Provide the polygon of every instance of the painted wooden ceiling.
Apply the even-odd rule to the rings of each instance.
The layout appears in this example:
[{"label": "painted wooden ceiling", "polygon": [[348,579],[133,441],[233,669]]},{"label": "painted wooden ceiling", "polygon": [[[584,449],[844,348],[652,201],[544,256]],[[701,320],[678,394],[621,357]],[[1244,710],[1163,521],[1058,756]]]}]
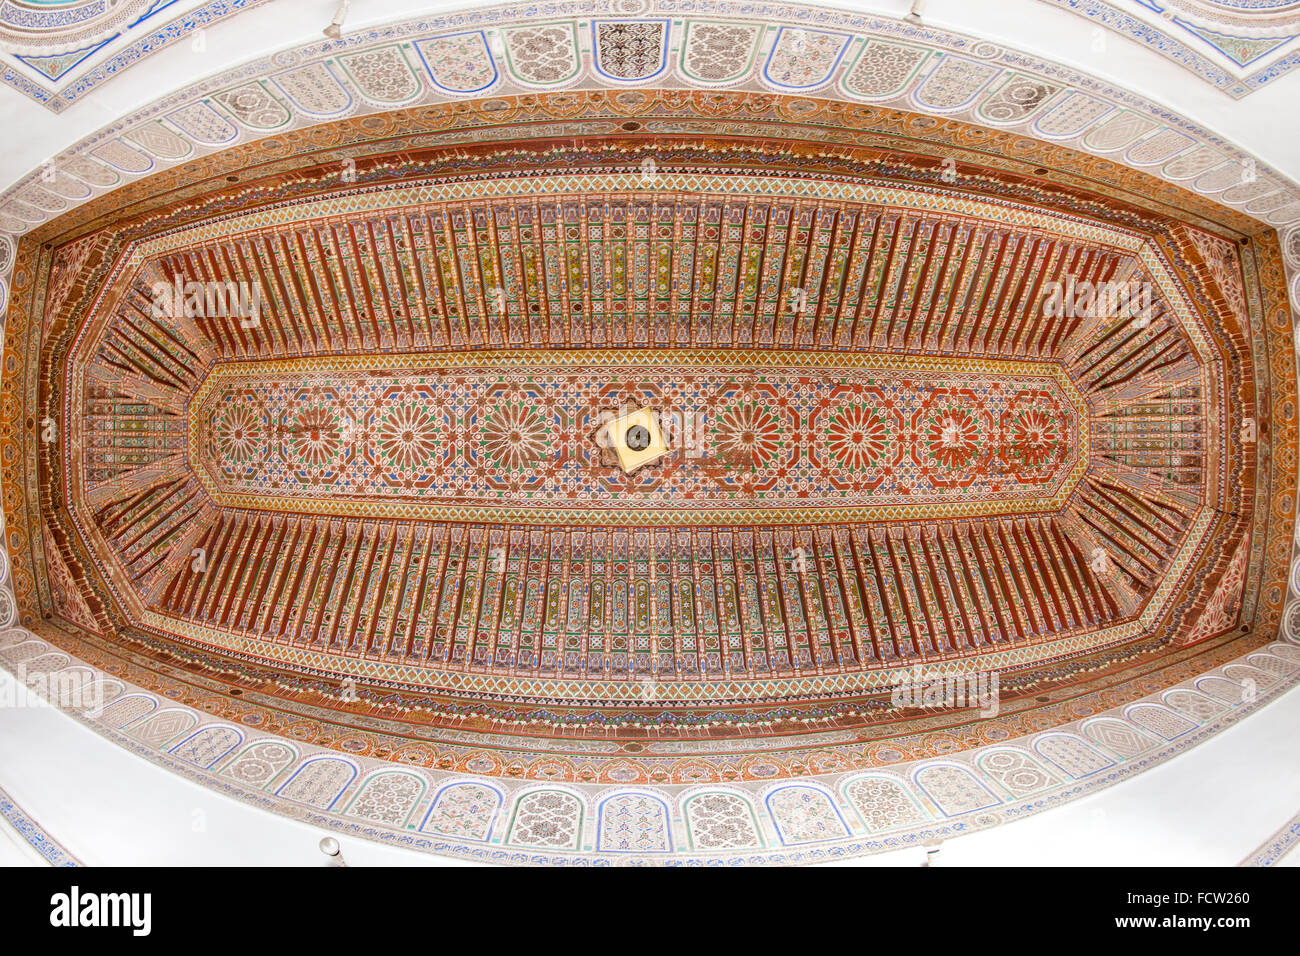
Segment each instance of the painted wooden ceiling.
[{"label": "painted wooden ceiling", "polygon": [[[1289,81],[1285,17],[1179,0],[1181,20],[1221,20],[1217,38],[1112,17],[1121,4],[930,4],[945,27],[831,9],[702,0],[562,0],[438,13],[428,3],[385,6],[411,19],[370,25],[357,4],[341,38],[324,40],[295,3],[61,4],[45,18],[107,9],[129,29],[84,58],[118,21],[101,17],[74,44],[58,27],[4,71],[22,141],[6,154],[12,184],[0,197],[0,311],[6,312],[0,379],[0,624],[0,663],[32,678],[74,676],[104,693],[86,724],[224,793],[325,826],[484,860],[823,860],[1013,820],[1157,764],[1285,691],[1296,675],[1300,613],[1287,573],[1294,540],[1297,405],[1292,311],[1300,252],[1293,142],[1263,120]],[[1074,68],[1078,24],[1067,8],[1151,44],[1110,76],[1140,73],[1145,97]],[[608,417],[636,405],[657,411],[669,453],[629,473],[606,439]],[[1151,307],[1138,316],[1053,308],[1054,288],[1145,289]],[[255,317],[190,310],[189,283],[255,294]],[[79,102],[125,103],[133,87],[152,102],[110,120]],[[1206,80],[1237,100],[1230,113],[1190,89]],[[206,60],[177,57],[208,26]],[[952,700],[958,674],[982,699]],[[1152,49],[1200,77],[1187,84]]]},{"label": "painted wooden ceiling", "polygon": [[[47,520],[61,572],[80,582],[55,611],[106,634],[126,626],[218,654],[250,655],[268,664],[490,698],[507,688],[538,701],[628,702],[648,678],[669,706],[869,691],[912,663],[951,660],[1026,668],[1151,637],[1179,644],[1196,626],[1187,598],[1245,559],[1252,522],[1253,447],[1238,440],[1242,409],[1254,401],[1253,358],[1240,336],[1246,300],[1235,242],[1109,196],[971,168],[953,185],[932,159],[844,147],[822,154],[802,146],[681,135],[577,140],[369,157],[351,177],[311,165],[233,185],[216,176],[180,204],[153,203],[69,241],[51,263],[57,307],[47,313],[48,408],[58,414]],[[631,405],[699,423],[696,446],[628,476],[591,440],[603,411]],[[255,285],[261,305],[255,322],[198,314],[158,292],[195,283]],[[1053,287],[1092,283],[1154,290],[1145,316],[1048,309]]]},{"label": "painted wooden ceiling", "polygon": [[[223,123],[267,137],[193,158],[160,123],[94,147],[141,179],[58,206],[52,192],[113,163],[60,161],[40,207],[21,243],[0,247],[13,262],[0,416],[6,540],[22,624],[55,648],[0,633],[6,661],[84,660],[123,695],[93,720],[266,806],[297,812],[446,835],[451,793],[501,817],[456,840],[497,841],[539,853],[709,850],[698,808],[723,801],[735,850],[846,841],[961,814],[963,827],[1119,773],[1117,763],[1162,759],[1217,722],[1239,675],[1276,694],[1289,657],[1257,654],[1282,617],[1295,502],[1294,354],[1279,235],[1290,201],[1268,170],[1258,184],[1123,110],[1112,118],[1050,82],[1017,106],[996,82],[970,113],[1072,124],[1080,144],[1159,166],[1163,179],[1023,135],[877,106],[739,90],[575,89],[373,110],[301,127],[295,110],[330,105],[319,63],[291,68],[284,100],[243,74],[175,117],[215,136]],[[603,415],[644,404],[679,422],[672,454],[628,475],[597,438]],[[990,715],[895,696],[925,676],[944,672],[1000,678],[1001,710]],[[1145,318],[1049,310],[1051,288],[1073,280],[1152,290]],[[158,309],[158,290],[194,281],[256,287],[258,317],[186,315],[184,293]],[[930,75],[908,74],[925,110],[987,74],[945,54]],[[632,847],[603,823],[635,811],[645,825]],[[625,33],[593,31],[603,69]],[[736,829],[761,789],[772,819]],[[884,69],[884,43],[874,37],[861,58]],[[774,64],[792,35],[775,29]]]}]

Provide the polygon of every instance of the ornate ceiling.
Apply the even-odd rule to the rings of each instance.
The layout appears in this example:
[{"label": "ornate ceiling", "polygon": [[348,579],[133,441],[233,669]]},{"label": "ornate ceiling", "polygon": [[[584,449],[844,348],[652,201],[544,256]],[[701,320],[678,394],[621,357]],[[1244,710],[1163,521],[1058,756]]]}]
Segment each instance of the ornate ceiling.
[{"label": "ornate ceiling", "polygon": [[[956,190],[903,188],[870,150],[845,150],[835,179],[817,181],[830,159],[688,136],[673,143],[617,138],[566,150],[479,150],[472,160],[412,156],[395,190],[376,156],[374,186],[139,236],[95,291],[93,318],[72,337],[65,379],[65,499],[108,579],[124,574],[136,623],[227,648],[233,638],[268,659],[375,676],[346,652],[383,660],[382,673],[438,688],[440,667],[465,667],[475,678],[585,676],[664,680],[664,698],[702,699],[693,677],[724,680],[702,695],[744,699],[783,694],[756,675],[844,674],[881,687],[874,666],[1022,648],[1021,661],[1134,636],[1130,619],[1167,601],[1166,571],[1183,571],[1183,548],[1220,536],[1225,564],[1250,522],[1253,456],[1215,409],[1249,402],[1249,356],[1219,354],[1157,245],[1192,235],[1174,223],[1144,239],[1128,209],[1098,221],[1060,215],[1066,200],[1023,182],[1005,193],[1038,194],[1045,207],[980,202]],[[664,460],[628,476],[593,439],[603,410],[647,406],[703,431]],[[1165,287],[1140,328],[1130,316],[1051,315],[1044,305],[1053,282],[1115,280]],[[253,274],[264,302],[256,325],[153,308],[154,284],[244,281]],[[577,698],[628,698],[616,681],[573,690]],[[1117,574],[1100,581],[1089,558],[1098,549],[1113,555]],[[655,155],[664,166],[644,182],[624,171]],[[1205,249],[1237,261],[1232,246],[1207,237]],[[194,549],[214,555],[212,568],[191,569]]]},{"label": "ornate ceiling", "polygon": [[1106,38],[1108,31],[1148,47],[1187,70],[1195,78],[1238,100],[1293,71],[1300,62],[1300,4],[1286,0],[1041,0],[1088,18],[1095,25],[1090,44],[1093,53],[1102,57],[1108,53]]},{"label": "ornate ceiling", "polygon": [[[1187,682],[1225,666],[1279,692],[1300,656],[1273,641],[1283,610],[1295,504],[1295,361],[1281,248],[1274,226],[1155,177],[1048,142],[895,109],[751,91],[662,90],[649,81],[634,91],[532,92],[390,109],[239,144],[94,198],[27,233],[16,247],[6,339],[0,444],[7,540],[21,622],[41,639],[1,653],[11,662],[71,655],[114,676],[118,697],[96,724],[193,772],[375,828],[454,838],[439,851],[468,854],[493,841],[552,854],[768,852],[826,843],[863,853],[865,837],[997,819],[989,808],[1068,786],[1165,744],[1180,748],[1238,703]],[[611,414],[650,407],[667,433],[668,453],[630,472],[599,435]],[[896,698],[898,689],[932,674],[996,675],[994,714]],[[1050,307],[1056,293],[1088,285],[1146,291],[1142,313]],[[215,315],[183,291],[197,284],[255,288],[256,314]],[[620,816],[638,835],[627,842],[590,821]],[[622,24],[632,70],[646,24]]]},{"label": "ornate ceiling", "polygon": [[179,0],[0,0],[0,83],[54,113],[60,113],[123,72],[169,46],[187,41],[193,53],[203,53],[205,46],[204,30],[230,15],[258,7],[270,0],[218,0],[198,3]]}]

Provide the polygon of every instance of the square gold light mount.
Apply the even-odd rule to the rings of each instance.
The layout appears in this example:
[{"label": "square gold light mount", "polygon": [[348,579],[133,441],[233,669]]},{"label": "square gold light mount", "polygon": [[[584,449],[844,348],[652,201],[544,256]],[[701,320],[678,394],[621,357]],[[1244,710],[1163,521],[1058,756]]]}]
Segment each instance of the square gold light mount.
[{"label": "square gold light mount", "polygon": [[649,408],[641,408],[625,414],[608,413],[612,416],[605,419],[595,435],[595,441],[601,447],[613,450],[623,471],[629,474],[664,457],[669,451],[660,428],[658,412]]}]

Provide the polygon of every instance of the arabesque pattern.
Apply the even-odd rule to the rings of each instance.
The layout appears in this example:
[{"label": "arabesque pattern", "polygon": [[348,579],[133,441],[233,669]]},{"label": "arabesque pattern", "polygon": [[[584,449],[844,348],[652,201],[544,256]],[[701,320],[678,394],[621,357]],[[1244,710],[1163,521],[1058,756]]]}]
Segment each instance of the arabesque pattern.
[{"label": "arabesque pattern", "polygon": [[[215,142],[236,128],[268,140],[205,160],[205,170],[250,178],[182,204],[168,191],[189,187],[181,168],[133,185],[131,220],[96,199],[17,249],[4,418],[6,512],[23,617],[52,641],[163,696],[104,712],[129,745],[321,821],[472,855],[495,841],[511,859],[655,858],[691,851],[802,859],[862,851],[930,829],[981,826],[1173,752],[1242,701],[1240,679],[1275,688],[1293,672],[1282,649],[1194,683],[1196,675],[1268,640],[1238,625],[1276,620],[1294,460],[1294,393],[1279,246],[1244,215],[1096,160],[1007,135],[835,100],[828,88],[858,68],[854,97],[901,97],[1002,123],[1068,124],[1100,149],[1179,150],[1145,114],[1058,110],[1074,93],[1033,75],[1003,83],[998,51],[967,47],[942,65],[925,46],[872,59],[851,35],[786,30],[751,69],[832,99],[649,89],[657,34],[651,28],[607,34],[613,88],[490,98],[341,119],[321,131],[310,159],[295,124],[359,99],[416,96],[389,49],[385,86],[362,61],[288,64],[225,84],[184,120]],[[309,361],[434,354],[565,351],[576,372],[585,355],[617,347],[663,366],[622,375],[621,389],[681,390],[701,371],[661,360],[684,349],[724,350],[777,395],[707,408],[706,441],[737,444],[751,474],[770,469],[783,399],[810,424],[793,432],[821,505],[840,479],[872,469],[869,438],[891,397],[867,392],[817,413],[808,398],[853,355],[875,352],[972,363],[902,416],[904,459],[928,446],[933,492],[960,500],[967,452],[1065,499],[1049,513],[865,515],[841,523],[781,506],[729,525],[696,517],[623,529],[548,515],[525,499],[521,521],[321,509],[309,496],[265,511],[223,499],[194,474],[215,458],[188,444],[187,402],[232,362],[267,396],[309,376]],[[477,450],[460,438],[466,492],[524,472],[542,440],[532,419],[556,408],[527,393],[483,409]],[[400,510],[442,435],[416,435],[443,403],[398,400],[358,440],[361,457],[404,484],[373,496]],[[204,282],[256,277],[267,297],[260,328],[150,312],[150,284],[175,277]],[[504,58],[536,89],[572,83],[598,33],[538,22],[505,27]],[[236,419],[214,420],[229,466],[281,449],[317,488],[330,464],[328,409],[293,406],[308,417],[260,442]],[[999,716],[895,705],[889,692],[902,674],[989,667],[1005,682]],[[1043,313],[1047,284],[1064,279],[1153,284],[1158,305],[1149,320]],[[965,384],[1016,380],[1003,362],[1052,365],[1057,416],[1040,395],[983,419],[962,405]],[[178,150],[177,136],[134,129],[98,150],[86,175],[137,175]],[[492,77],[471,54],[502,52],[472,36],[418,80],[461,91]],[[361,378],[339,366],[307,385],[368,394]],[[356,183],[339,182],[337,158],[365,140]],[[41,645],[13,649],[14,662],[65,662]],[[745,63],[690,61],[722,83]],[[791,372],[822,352],[840,356],[792,383]],[[1076,484],[1047,445],[1088,466]],[[49,414],[57,441],[23,440]],[[477,385],[467,382],[453,417],[466,421]],[[942,156],[958,156],[957,183],[943,178]],[[371,367],[375,385],[409,374]],[[11,198],[0,228],[27,213]]]},{"label": "arabesque pattern", "polygon": [[[1062,480],[1079,475],[1086,406],[1052,364],[1019,363],[1000,375],[989,362],[967,371],[964,364],[855,353],[808,364],[809,353],[679,353],[695,362],[675,367],[676,352],[617,353],[586,352],[578,369],[565,353],[421,355],[367,362],[220,366],[191,403],[195,471],[211,477],[218,498],[265,510],[294,508],[299,498],[327,499],[342,512],[365,513],[360,503],[393,499],[427,505],[420,513],[439,516],[437,505],[477,506],[488,516],[492,505],[605,508],[611,521],[626,522],[635,512],[677,510],[688,500],[693,520],[712,520],[718,506],[743,509],[751,517],[768,508],[828,509],[823,516],[897,513],[902,506],[944,505],[944,515],[1013,506],[1020,512],[1053,507],[1063,495]],[[672,457],[626,476],[594,438],[604,411],[650,406],[670,434]],[[771,366],[772,357],[789,360],[788,367]]]}]

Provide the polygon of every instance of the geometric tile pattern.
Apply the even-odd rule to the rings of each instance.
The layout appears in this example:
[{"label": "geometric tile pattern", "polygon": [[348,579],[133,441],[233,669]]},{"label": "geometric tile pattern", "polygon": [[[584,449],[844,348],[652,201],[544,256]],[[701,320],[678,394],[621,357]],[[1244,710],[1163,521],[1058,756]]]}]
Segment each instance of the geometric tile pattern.
[{"label": "geometric tile pattern", "polygon": [[977,766],[997,782],[1007,792],[1014,796],[1022,796],[1039,791],[1059,782],[1059,778],[1045,769],[1040,763],[1019,750],[1000,749],[985,753],[977,759]]},{"label": "geometric tile pattern", "polygon": [[857,812],[870,832],[882,832],[916,824],[924,821],[926,816],[901,781],[879,776],[869,776],[855,779],[844,786],[844,794]]},{"label": "geometric tile pattern", "polygon": [[[1220,388],[1211,341],[1165,283],[1144,317],[1047,309],[1048,281],[1151,283],[1163,267],[1134,237],[1043,213],[875,187],[833,207],[805,184],[673,174],[658,200],[640,201],[624,175],[575,174],[584,197],[555,206],[518,200],[489,178],[503,202],[404,206],[399,219],[357,206],[404,197],[358,192],[344,207],[270,209],[274,234],[231,219],[190,246],[178,232],[137,251],[135,276],[72,352],[89,370],[82,412],[66,420],[72,446],[86,449],[74,513],[94,529],[149,606],[199,629],[258,636],[333,670],[340,655],[485,673],[664,677],[855,672],[910,658],[1008,646],[1050,652],[1043,639],[1100,635],[1143,610],[1187,543],[1203,506],[1210,396]],[[594,440],[600,415],[627,405],[659,408],[676,453],[628,477]],[[254,274],[268,304],[253,325],[153,303],[158,279],[230,281]],[[711,204],[704,196],[733,189],[797,193],[800,199]],[[992,218],[975,224],[953,217],[958,208]],[[354,357],[377,349],[401,359]]]},{"label": "geometric tile pattern", "polygon": [[[1267,304],[1281,264],[1261,243],[1238,259],[1231,243],[1227,259],[1206,270],[1201,244],[1186,242],[1179,226],[1162,235],[1156,251],[1134,256],[1135,246],[1114,255],[1104,274],[1133,275],[1171,261],[1177,284],[1194,300],[1187,313],[1158,319],[1152,328],[1083,323],[1068,336],[1017,332],[1014,303],[1033,303],[1032,291],[1017,299],[1016,278],[1031,254],[1049,254],[1017,224],[984,231],[979,252],[961,255],[951,226],[958,216],[914,220],[860,233],[871,287],[900,290],[870,306],[868,348],[915,348],[929,336],[948,340],[937,349],[960,353],[954,330],[957,319],[967,322],[960,337],[977,342],[985,359],[1030,340],[1039,354],[1020,352],[1012,356],[1032,360],[1049,355],[1063,366],[1091,406],[1089,455],[1102,473],[1085,477],[1059,515],[1040,521],[928,522],[899,529],[795,529],[812,532],[803,541],[778,529],[760,536],[761,546],[719,547],[713,533],[683,537],[654,528],[621,544],[600,539],[590,529],[551,529],[539,539],[506,527],[439,528],[367,519],[222,514],[196,485],[157,479],[169,469],[182,468],[186,452],[178,396],[189,394],[212,362],[327,353],[385,342],[396,351],[481,346],[592,347],[595,327],[623,329],[624,341],[605,344],[640,347],[647,344],[863,348],[853,324],[843,325],[846,297],[823,294],[825,281],[801,286],[814,308],[787,313],[782,299],[759,284],[755,302],[762,301],[776,321],[748,322],[744,296],[728,299],[730,323],[699,309],[674,308],[671,258],[667,293],[657,292],[656,211],[628,232],[626,268],[629,295],[573,296],[567,213],[560,202],[553,223],[541,223],[535,293],[524,280],[501,287],[509,290],[503,319],[484,279],[507,274],[497,255],[512,244],[479,244],[473,203],[468,202],[465,232],[436,240],[425,219],[422,233],[399,213],[337,207],[318,222],[322,254],[311,238],[312,223],[263,222],[242,235],[208,234],[201,242],[178,247],[198,275],[226,275],[228,254],[263,273],[273,304],[265,330],[282,348],[253,344],[229,326],[195,335],[168,323],[151,324],[144,314],[118,325],[104,362],[71,400],[96,402],[105,420],[132,422],[131,427],[97,433],[108,441],[87,443],[86,458],[93,465],[85,493],[65,496],[94,516],[79,532],[106,535],[123,567],[97,584],[86,613],[108,630],[118,607],[161,599],[190,636],[200,628],[222,631],[235,643],[265,632],[305,662],[320,648],[377,668],[414,657],[447,664],[446,673],[499,666],[512,679],[520,667],[582,675],[598,656],[606,668],[621,654],[627,665],[622,673],[637,676],[657,667],[662,673],[696,660],[696,675],[707,671],[706,661],[755,673],[764,668],[829,669],[985,646],[1007,638],[1027,650],[1046,634],[1089,631],[1138,613],[1166,581],[1197,580],[1187,593],[1209,595],[1224,575],[1224,564],[1199,543],[1209,522],[1218,522],[1209,540],[1239,539],[1253,569],[1277,539],[1240,534],[1250,518],[1217,496],[1224,487],[1251,487],[1261,509],[1279,510],[1294,451],[1284,441],[1261,443],[1257,485],[1252,457],[1234,442],[1247,425],[1236,417],[1252,406],[1251,377],[1262,398],[1291,374],[1289,353],[1264,350],[1262,332],[1242,352],[1255,352],[1222,372],[1210,371],[1198,318],[1228,316],[1243,302],[1271,335],[1275,305],[1264,305],[1262,316],[1243,291],[1263,289]],[[959,761],[901,774],[909,793],[928,815],[983,820],[982,795],[1030,793],[1061,772],[1103,782],[1122,772],[1126,753],[1166,746],[1133,728],[1102,721],[1036,740],[1039,759]],[[658,810],[655,787],[611,795],[607,792],[536,791],[561,796],[549,801],[558,815],[528,817],[538,825],[530,832],[519,813],[521,797],[512,783],[498,817],[498,841],[517,830],[523,844],[556,834],[575,853],[618,842],[679,849],[690,844],[681,828],[687,813],[670,792]],[[205,135],[222,142],[232,127],[242,134],[278,127],[288,132],[304,118],[346,111],[363,87],[371,97],[413,95],[396,61],[379,56],[394,76],[391,94],[372,76],[361,82],[334,61],[261,78],[254,72],[231,85],[248,95],[230,97]],[[259,771],[265,786],[305,807],[374,813],[381,819],[423,820],[437,787],[416,785],[426,770],[402,777],[390,801],[381,782],[373,799],[357,800],[378,766],[324,754],[366,747],[364,734],[323,741],[324,750],[279,753]],[[998,51],[965,51],[967,69],[912,67],[918,56],[876,81],[859,75],[856,90],[887,96],[880,91],[915,88],[934,109],[977,110],[990,124],[1030,122],[1048,114],[1059,97],[1053,83],[1000,81],[976,61],[998,64]],[[571,43],[562,25],[551,48],[528,64],[530,34],[515,31],[506,44],[520,75],[509,80],[541,88],[572,82],[587,50],[579,44],[600,43],[600,64],[610,84],[642,82],[660,68],[674,69],[673,24],[661,32],[653,20],[634,21],[636,29],[573,31]],[[827,805],[844,827],[847,841],[860,831],[847,795],[827,778],[827,791],[798,783],[799,793],[759,792],[773,764],[760,758],[726,763],[729,741],[718,737],[708,760],[673,770],[673,778],[695,783],[711,774],[747,782],[762,845],[777,846],[784,837],[821,847],[818,832],[836,832]],[[835,30],[783,33],[772,54],[754,58],[764,82],[810,90],[836,83],[836,71],[860,62],[853,44],[835,40]],[[1078,136],[1097,126],[1084,145],[1123,154],[1126,162],[1177,162],[1195,143],[1175,141],[1131,102],[1117,115],[1077,119]],[[90,177],[130,177],[165,166],[187,146],[151,119],[96,144]],[[1198,188],[1226,190],[1241,206],[1279,223],[1290,222],[1285,190],[1263,183],[1241,183],[1227,151],[1194,174]],[[815,250],[824,276],[855,275],[853,236],[848,217],[825,219],[811,209],[810,229],[794,246]],[[1248,707],[1261,695],[1273,695],[1283,665],[1263,660],[1202,683],[1220,707]],[[0,228],[64,213],[71,202],[43,187],[26,186],[1,212]],[[948,283],[967,260],[977,276],[1006,272],[1010,277],[966,292],[968,306],[954,309],[952,322],[925,327]],[[172,709],[138,718],[139,747],[184,749],[196,726],[174,716]],[[720,210],[712,289],[744,289],[730,282],[730,262],[744,262],[747,212],[729,239],[726,209]],[[71,570],[65,577],[87,584],[97,573],[66,528],[47,521],[44,542],[32,538],[37,548],[58,549]],[[437,60],[435,81],[448,89],[471,89],[471,82],[506,76],[471,58]],[[579,221],[576,262],[588,283],[596,257],[613,277],[613,256],[592,257],[590,222]],[[527,776],[582,781],[574,760],[530,764]],[[495,767],[506,781],[519,763],[507,751],[476,755],[471,769]],[[1250,424],[1269,437],[1292,426],[1284,413],[1273,418],[1261,404]],[[239,744],[216,748],[230,728],[208,735],[217,769],[242,757]],[[195,573],[186,559],[208,534],[213,568]],[[734,601],[711,585],[730,554],[736,588]],[[814,774],[829,774],[844,752],[809,753]],[[335,591],[367,595],[378,588],[378,607],[335,603]],[[640,773],[636,760],[621,760],[600,772],[620,781]],[[6,515],[29,507],[6,471]],[[610,795],[628,798],[609,804],[618,823],[602,837],[600,801]],[[33,316],[55,339],[65,334],[57,307],[49,316]],[[418,290],[421,277],[453,292],[454,313],[445,298]],[[13,659],[59,664],[57,655],[21,649]],[[1084,199],[1070,214],[1089,220],[1105,203]],[[1250,620],[1256,584],[1245,584],[1239,619]],[[782,102],[780,108],[807,118],[821,107]],[[1282,597],[1266,579],[1257,598],[1271,606]],[[208,751],[175,763],[197,774]],[[421,742],[411,754],[428,767],[439,765]],[[1180,604],[1173,614],[1194,620],[1202,604]],[[22,614],[37,610],[42,597],[28,588]],[[605,307],[603,327],[587,323],[598,300]],[[627,630],[587,626],[592,620],[628,622]],[[501,47],[485,40],[463,49],[491,54]],[[284,691],[314,693],[299,674]],[[627,587],[621,600],[614,583],[622,559]],[[328,282],[349,290],[335,309]],[[17,341],[39,355],[42,335]],[[496,210],[484,209],[487,233],[497,228]],[[674,209],[674,247],[686,222]],[[789,54],[810,48],[815,55],[805,65]],[[715,636],[706,625],[722,621],[733,631]],[[674,181],[674,203],[693,192]],[[967,749],[975,745],[970,736],[943,746]],[[1148,627],[1167,605],[1152,601]],[[1174,735],[1169,747],[1183,747],[1192,733]],[[1209,697],[1176,698],[1193,709]],[[714,76],[732,76],[736,67],[717,65]],[[580,297],[582,321],[574,325],[572,306]],[[1157,228],[1134,217],[1124,228]],[[769,250],[774,232],[752,242]],[[789,319],[790,340],[782,343],[781,323]],[[1094,99],[1110,101],[1113,94],[1093,88]],[[58,282],[50,284],[50,302],[59,302]],[[308,325],[295,326],[294,315],[313,316]],[[434,76],[412,58],[418,77]],[[514,601],[503,600],[513,573]],[[1045,555],[1060,555],[1063,563],[1042,563]],[[773,690],[800,685],[771,680]],[[547,714],[545,720],[567,720],[570,714]],[[1184,560],[1190,550],[1206,562]]]},{"label": "geometric tile pattern", "polygon": [[[856,369],[850,364],[752,371],[742,353],[721,367],[665,367],[658,352],[632,364],[602,363],[597,355],[583,356],[584,380],[577,381],[568,362],[491,365],[430,373],[389,373],[386,359],[364,370],[304,368],[293,375],[245,365],[191,405],[200,438],[199,467],[209,467],[221,492],[257,498],[259,508],[292,510],[294,497],[465,504],[605,506],[623,519],[628,508],[658,511],[690,498],[700,520],[717,504],[741,504],[754,512],[769,507],[833,508],[870,501],[871,505],[1014,501],[1019,512],[1052,495],[1079,457],[1078,412],[1053,378],[1051,366],[1001,377],[944,366],[894,369],[885,357],[876,369]],[[603,409],[654,407],[664,427],[677,427],[675,460],[632,477],[615,470],[593,438]],[[436,352],[413,361],[438,365]]]}]

